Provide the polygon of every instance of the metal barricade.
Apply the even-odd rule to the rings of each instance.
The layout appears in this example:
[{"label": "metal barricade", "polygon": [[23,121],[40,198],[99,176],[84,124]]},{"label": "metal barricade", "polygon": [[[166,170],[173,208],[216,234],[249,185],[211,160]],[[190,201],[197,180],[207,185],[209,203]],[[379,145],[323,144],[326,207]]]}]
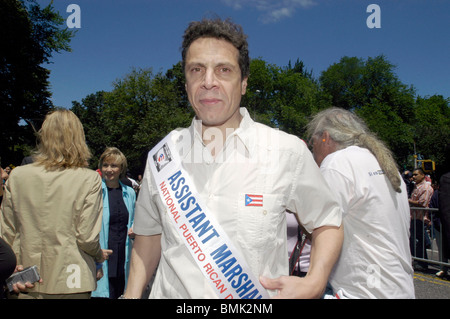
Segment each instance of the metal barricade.
[{"label": "metal barricade", "polygon": [[442,226],[440,222],[437,208],[432,208],[410,207],[411,211],[410,245],[413,260],[422,263],[426,263],[437,264],[435,265],[450,267],[449,259],[444,258],[442,246],[443,240]]}]

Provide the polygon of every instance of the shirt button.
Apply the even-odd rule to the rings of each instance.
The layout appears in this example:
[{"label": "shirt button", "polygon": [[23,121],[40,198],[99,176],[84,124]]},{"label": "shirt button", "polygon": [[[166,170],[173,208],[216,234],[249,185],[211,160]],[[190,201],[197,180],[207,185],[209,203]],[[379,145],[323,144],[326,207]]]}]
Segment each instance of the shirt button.
[{"label": "shirt button", "polygon": [[263,212],[263,215],[267,215],[267,211],[265,209]]}]

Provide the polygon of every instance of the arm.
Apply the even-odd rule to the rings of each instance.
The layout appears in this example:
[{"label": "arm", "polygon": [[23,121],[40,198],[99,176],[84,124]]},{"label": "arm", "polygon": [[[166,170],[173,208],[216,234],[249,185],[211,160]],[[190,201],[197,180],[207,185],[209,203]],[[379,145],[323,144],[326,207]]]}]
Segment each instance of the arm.
[{"label": "arm", "polygon": [[99,235],[102,225],[102,214],[103,206],[101,180],[98,174],[90,186],[90,190],[85,199],[81,211],[77,217],[76,234],[77,246],[86,253],[94,258],[96,262],[102,262],[113,252],[110,250],[103,250],[100,248]]},{"label": "arm", "polygon": [[3,187],[3,182],[1,187],[4,192],[3,195],[3,199],[1,203],[0,216],[0,236],[9,246],[13,247],[13,243],[18,248],[20,245],[20,237],[16,235],[16,221],[15,217],[13,201],[11,191],[8,183]]},{"label": "arm", "polygon": [[417,207],[428,207],[430,201],[433,194],[433,189],[430,187],[425,187],[425,189],[420,193],[418,197],[414,200],[410,198],[409,201],[410,205]]},{"label": "arm", "polygon": [[293,212],[297,212],[298,218],[306,230],[312,234],[310,264],[307,276],[303,278],[292,276],[283,276],[273,279],[261,278],[262,285],[268,289],[278,289],[278,294],[274,298],[320,298],[325,290],[328,279],[332,269],[339,256],[343,241],[342,214],[341,208],[332,193],[311,154],[303,142],[299,146],[303,151],[301,157],[295,161],[295,169],[292,175],[292,188],[288,202],[287,209]]},{"label": "arm", "polygon": [[139,299],[141,296],[146,286],[152,277],[158,265],[161,254],[161,235],[146,236],[142,235],[136,235],[131,254],[130,269],[126,291],[124,294],[124,299]]},{"label": "arm", "polygon": [[0,167],[1,182],[0,189],[0,196],[3,196],[3,187],[4,189],[3,181],[5,178],[6,180],[8,176],[6,172],[4,172],[4,170]]},{"label": "arm", "polygon": [[311,283],[315,284],[317,288],[315,297],[321,297],[325,289],[329,276],[334,265],[339,257],[344,237],[343,226],[339,227],[324,226],[314,230],[312,234],[311,254],[310,267],[307,276]]},{"label": "arm", "polygon": [[408,199],[410,206],[417,207],[425,207],[425,205],[424,205],[426,200],[423,196],[423,195],[416,200],[410,199],[412,198]]},{"label": "arm", "polygon": [[312,234],[311,255],[310,267],[307,276],[303,278],[292,276],[283,276],[273,279],[262,277],[260,279],[262,285],[267,289],[274,289],[278,290],[278,294],[274,298],[282,299],[291,298],[299,298],[303,299],[310,298],[320,298],[323,294],[330,274],[333,267],[339,256],[343,240],[343,230],[342,225],[340,228],[329,226],[324,226],[314,230]]}]

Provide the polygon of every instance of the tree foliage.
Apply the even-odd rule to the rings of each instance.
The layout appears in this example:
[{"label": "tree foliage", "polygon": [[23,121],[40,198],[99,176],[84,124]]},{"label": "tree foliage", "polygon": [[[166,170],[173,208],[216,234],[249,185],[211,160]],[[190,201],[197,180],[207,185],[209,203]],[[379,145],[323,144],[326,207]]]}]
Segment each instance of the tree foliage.
[{"label": "tree foliage", "polygon": [[134,69],[128,74],[114,82],[112,91],[93,94],[82,100],[83,103],[73,102],[72,111],[79,117],[83,124],[88,144],[94,155],[90,164],[93,169],[97,167],[99,157],[108,146],[113,146],[119,148],[127,158],[130,171],[135,177],[143,172],[148,151],[170,131],[178,127],[184,127],[189,125],[193,117],[193,113],[186,103],[179,103],[183,99],[179,81],[181,74],[175,71],[181,66],[176,65],[165,74],[159,73],[155,75],[151,69]]},{"label": "tree foliage", "polygon": [[323,90],[331,94],[333,105],[354,111],[364,119],[368,125],[394,152],[399,163],[405,163],[414,146],[414,116],[415,94],[413,87],[408,87],[401,82],[395,73],[395,67],[382,55],[374,58],[370,57],[366,60],[354,57],[343,57],[340,62],[332,65],[320,75],[320,80]]},{"label": "tree foliage", "polygon": [[247,92],[242,101],[242,105],[247,107],[253,118],[258,121],[271,126],[279,128],[289,133],[303,137],[305,131],[305,127],[309,117],[317,111],[330,105],[330,99],[329,95],[320,90],[318,83],[312,77],[312,72],[306,70],[302,61],[297,60],[293,67],[290,61],[287,67],[279,67],[272,64],[267,64],[263,59],[253,59],[250,65],[250,76],[248,84]]},{"label": "tree foliage", "polygon": [[83,98],[81,103],[74,101],[72,103],[72,110],[79,118],[83,125],[88,144],[93,156],[91,159],[91,167],[95,168],[99,160],[100,156],[106,147],[108,138],[108,133],[106,130],[104,111],[105,107],[105,96],[106,92],[100,91]]},{"label": "tree foliage", "polygon": [[20,162],[23,157],[23,150],[28,148],[35,143],[34,130],[38,130],[47,112],[53,108],[48,80],[50,72],[42,65],[48,62],[54,52],[69,51],[69,43],[73,33],[66,28],[62,28],[64,20],[54,9],[51,4],[42,9],[35,1],[3,0],[0,3],[0,38],[3,46],[0,52],[0,104],[2,112],[0,119],[0,134],[1,140],[0,153],[4,162]]},{"label": "tree foliage", "polygon": [[[247,107],[251,117],[258,121],[304,138],[306,124],[314,114],[332,105],[351,110],[359,114],[373,131],[392,149],[400,167],[408,166],[415,144],[418,151],[439,163],[445,160],[444,145],[449,139],[449,99],[445,99],[441,96],[425,97],[415,97],[414,88],[402,84],[395,73],[395,68],[383,55],[365,60],[352,57],[345,57],[325,70],[318,79],[313,78],[312,72],[307,70],[301,60],[283,67],[268,63],[260,58],[251,61],[247,91],[242,100],[242,106]],[[122,78],[115,81],[111,92],[99,92],[84,99],[82,103],[74,102],[72,110],[81,117],[89,144],[95,155],[91,166],[96,167],[98,158],[106,146],[115,146],[122,150],[127,157],[131,171],[136,175],[144,170],[147,152],[172,129],[188,126],[194,115],[189,105],[184,86],[184,76],[179,62],[165,73],[154,74],[151,69],[134,69]]]},{"label": "tree foliage", "polygon": [[[414,87],[403,84],[396,74],[395,67],[384,55],[364,59],[345,56],[322,72],[316,79],[300,59],[283,67],[272,64],[260,58],[252,59],[247,91],[241,102],[255,120],[304,138],[306,124],[314,114],[332,105],[353,111],[362,117],[368,125],[392,150],[401,168],[411,164],[411,156],[415,149],[424,157],[436,161],[438,168],[450,160],[445,148],[450,136],[450,99],[439,95],[428,97],[416,96]],[[70,51],[69,43],[74,34],[62,26],[64,21],[51,5],[41,9],[35,0],[5,0],[0,2],[0,33],[3,44],[0,53],[0,103],[3,115],[0,119],[1,144],[0,155],[17,164],[35,143],[32,127],[38,130],[46,113],[53,108],[51,101],[48,81],[49,71],[42,66],[49,62],[53,52]],[[116,146],[126,155],[131,172],[136,175],[143,172],[148,151],[171,130],[189,125],[194,115],[187,98],[181,62],[164,72],[154,73],[152,69],[133,68],[129,73],[113,82],[112,91],[91,93],[79,102],[74,100],[72,109],[80,118],[84,126],[88,144],[94,155],[90,164],[96,169],[99,157],[107,146]]]},{"label": "tree foliage", "polygon": [[450,154],[448,154],[448,148],[450,140],[450,98],[445,99],[442,95],[436,95],[424,98],[420,97],[417,98],[414,117],[414,138],[416,145],[416,149],[418,153],[436,162],[437,166],[436,168],[438,176],[446,172],[450,171],[449,162],[450,164]]}]

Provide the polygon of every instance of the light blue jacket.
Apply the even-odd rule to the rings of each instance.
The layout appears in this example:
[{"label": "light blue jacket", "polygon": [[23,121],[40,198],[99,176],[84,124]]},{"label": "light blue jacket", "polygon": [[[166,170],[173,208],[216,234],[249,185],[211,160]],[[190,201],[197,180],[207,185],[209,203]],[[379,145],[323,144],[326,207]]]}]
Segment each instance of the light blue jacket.
[{"label": "light blue jacket", "polygon": [[[102,181],[103,201],[103,209],[102,226],[100,234],[100,244],[102,249],[108,249],[109,223],[110,218],[108,194],[107,187],[103,179]],[[120,182],[124,202],[129,214],[127,229],[129,230],[132,227],[134,219],[134,214],[136,198],[136,194],[133,188],[126,185]],[[100,297],[109,298],[108,262],[104,261],[102,266],[103,272],[103,277],[97,281],[97,289],[92,292],[92,297]],[[125,263],[125,287],[126,287],[129,270],[129,265],[133,241],[127,236],[126,242]]]}]

